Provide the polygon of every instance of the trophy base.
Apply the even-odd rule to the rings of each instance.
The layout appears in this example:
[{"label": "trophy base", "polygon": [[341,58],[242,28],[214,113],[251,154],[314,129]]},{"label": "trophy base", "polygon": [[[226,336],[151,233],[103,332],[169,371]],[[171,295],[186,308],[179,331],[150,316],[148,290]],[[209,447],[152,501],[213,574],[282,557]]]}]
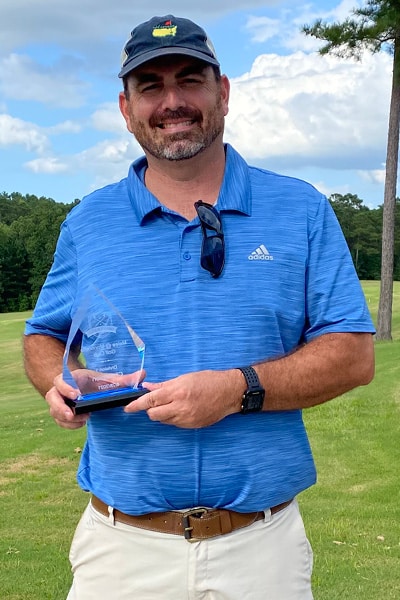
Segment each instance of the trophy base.
[{"label": "trophy base", "polygon": [[74,400],[66,399],[65,402],[73,411],[76,415],[98,411],[121,406],[125,406],[134,400],[149,392],[149,390],[141,387],[137,388],[131,387],[127,387],[114,390],[109,390],[105,392],[98,392],[80,395]]}]

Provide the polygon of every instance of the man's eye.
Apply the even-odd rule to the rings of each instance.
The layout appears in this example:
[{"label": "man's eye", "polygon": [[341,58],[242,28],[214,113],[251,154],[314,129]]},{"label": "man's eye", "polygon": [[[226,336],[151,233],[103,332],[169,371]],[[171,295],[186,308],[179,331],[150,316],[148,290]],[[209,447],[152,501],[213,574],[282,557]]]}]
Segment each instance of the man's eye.
[{"label": "man's eye", "polygon": [[193,85],[200,84],[201,82],[201,80],[197,78],[191,77],[187,77],[189,78],[186,78],[181,82],[185,85]]},{"label": "man's eye", "polygon": [[148,84],[142,87],[141,91],[142,93],[146,93],[156,91],[160,88],[160,84],[158,83],[154,83],[152,84]]}]

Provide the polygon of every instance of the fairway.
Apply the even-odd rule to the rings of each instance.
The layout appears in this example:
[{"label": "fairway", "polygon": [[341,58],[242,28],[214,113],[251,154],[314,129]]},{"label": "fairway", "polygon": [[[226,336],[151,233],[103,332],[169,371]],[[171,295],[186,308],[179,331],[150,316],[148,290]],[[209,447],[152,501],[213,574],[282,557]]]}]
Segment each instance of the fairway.
[{"label": "fairway", "polygon": [[[314,550],[314,600],[398,600],[400,596],[400,341],[400,282],[395,282],[393,312],[393,342],[376,343],[376,375],[374,381],[324,405],[307,410],[304,415],[318,470],[318,483],[299,497],[308,534]],[[0,600],[65,600],[71,580],[68,559],[70,541],[81,512],[89,498],[76,486],[75,475],[85,434],[85,429],[72,432],[57,427],[48,415],[46,403],[32,388],[23,375],[21,345],[24,322],[29,313],[0,314],[0,399],[1,421],[0,454]],[[379,290],[379,282],[364,282],[363,286],[372,315],[376,319]]]}]

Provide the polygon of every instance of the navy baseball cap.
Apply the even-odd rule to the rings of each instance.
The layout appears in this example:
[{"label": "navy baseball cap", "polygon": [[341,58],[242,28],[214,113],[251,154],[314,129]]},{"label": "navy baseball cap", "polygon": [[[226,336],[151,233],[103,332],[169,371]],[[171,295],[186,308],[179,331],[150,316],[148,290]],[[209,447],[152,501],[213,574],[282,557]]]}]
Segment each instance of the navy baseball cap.
[{"label": "navy baseball cap", "polygon": [[125,44],[122,55],[122,67],[118,76],[122,78],[134,69],[148,61],[158,57],[175,54],[193,57],[219,67],[219,63],[216,57],[214,48],[205,31],[200,26],[189,20],[168,15],[163,17],[155,17],[139,25],[132,31],[129,39]]}]

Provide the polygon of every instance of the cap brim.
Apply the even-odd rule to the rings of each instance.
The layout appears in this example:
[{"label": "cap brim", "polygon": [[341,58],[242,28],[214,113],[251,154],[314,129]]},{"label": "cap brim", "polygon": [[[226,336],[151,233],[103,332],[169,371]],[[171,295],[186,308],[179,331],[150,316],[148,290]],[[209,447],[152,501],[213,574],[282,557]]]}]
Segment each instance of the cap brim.
[{"label": "cap brim", "polygon": [[204,53],[187,48],[171,47],[166,47],[145,53],[127,62],[122,68],[118,76],[120,78],[124,77],[131,71],[149,61],[162,56],[173,55],[180,55],[189,56],[215,66],[220,67],[218,60]]}]

